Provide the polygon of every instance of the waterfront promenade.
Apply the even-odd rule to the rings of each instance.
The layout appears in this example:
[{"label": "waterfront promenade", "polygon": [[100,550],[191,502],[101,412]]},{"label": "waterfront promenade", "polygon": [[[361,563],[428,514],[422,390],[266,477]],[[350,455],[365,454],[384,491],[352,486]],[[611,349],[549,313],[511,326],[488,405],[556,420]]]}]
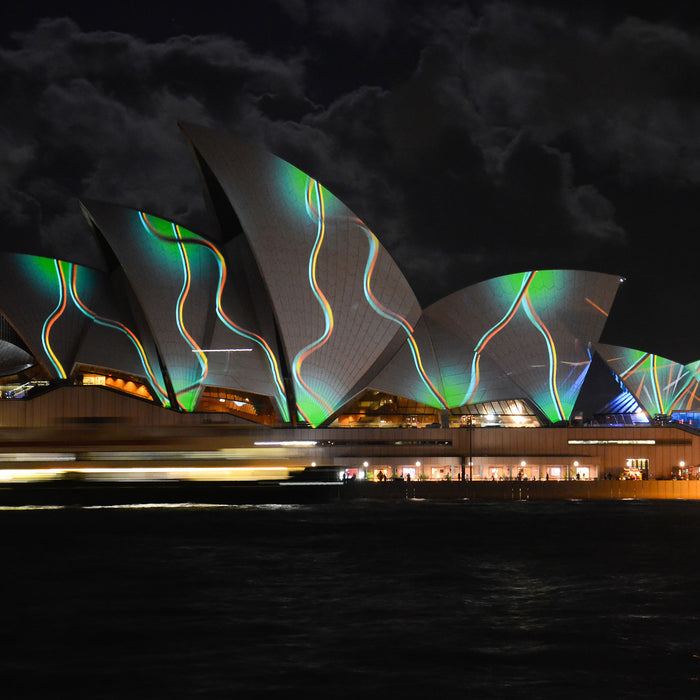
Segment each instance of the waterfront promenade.
[{"label": "waterfront promenade", "polygon": [[134,483],[71,482],[59,479],[38,484],[17,484],[0,487],[0,507],[122,505],[141,503],[261,504],[266,503],[295,504],[358,500],[402,500],[417,499],[443,501],[524,501],[567,500],[614,500],[629,499],[700,500],[700,482],[664,480],[634,481],[473,481],[391,481],[382,483],[363,481],[314,483],[282,482],[213,482],[159,481]]},{"label": "waterfront promenade", "polygon": [[572,499],[591,500],[648,499],[677,499],[700,500],[700,481],[660,480],[571,480],[564,481],[400,481],[381,483],[355,481],[347,483],[343,493],[343,498],[418,498],[442,500],[566,500]]}]

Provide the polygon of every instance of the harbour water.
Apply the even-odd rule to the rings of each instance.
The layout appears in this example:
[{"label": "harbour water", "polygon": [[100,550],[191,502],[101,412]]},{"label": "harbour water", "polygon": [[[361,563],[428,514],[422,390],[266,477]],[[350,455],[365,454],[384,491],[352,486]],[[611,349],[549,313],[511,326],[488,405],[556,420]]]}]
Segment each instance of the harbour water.
[{"label": "harbour water", "polygon": [[299,691],[310,697],[637,698],[700,697],[700,501],[572,501],[460,502],[360,500],[308,505],[209,505],[183,504],[98,507],[2,509],[2,697],[181,698],[259,698]]}]

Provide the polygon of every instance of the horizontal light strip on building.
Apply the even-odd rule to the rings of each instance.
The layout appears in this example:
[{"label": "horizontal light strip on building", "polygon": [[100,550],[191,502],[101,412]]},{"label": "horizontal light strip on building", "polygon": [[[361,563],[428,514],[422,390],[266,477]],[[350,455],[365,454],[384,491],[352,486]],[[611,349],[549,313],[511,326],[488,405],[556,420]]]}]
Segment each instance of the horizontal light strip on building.
[{"label": "horizontal light strip on building", "polygon": [[606,445],[610,444],[627,445],[655,445],[657,440],[649,439],[644,440],[638,439],[631,439],[627,440],[623,439],[600,440],[592,439],[590,440],[568,440],[568,444],[597,445]]},{"label": "horizontal light strip on building", "polygon": [[282,446],[305,447],[317,446],[317,441],[305,440],[289,440],[287,441],[255,441],[253,445],[260,446]]}]

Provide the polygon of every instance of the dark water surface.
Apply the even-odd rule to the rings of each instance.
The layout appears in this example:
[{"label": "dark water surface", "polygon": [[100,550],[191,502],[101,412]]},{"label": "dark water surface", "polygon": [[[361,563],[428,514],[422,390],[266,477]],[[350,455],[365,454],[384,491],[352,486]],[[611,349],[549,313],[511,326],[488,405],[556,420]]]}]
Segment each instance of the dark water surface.
[{"label": "dark water surface", "polygon": [[2,540],[2,651],[0,659],[2,697],[183,698],[268,697],[302,691],[306,697],[635,698],[700,698],[700,502],[527,502],[503,503],[355,502],[320,505],[1,510]]}]

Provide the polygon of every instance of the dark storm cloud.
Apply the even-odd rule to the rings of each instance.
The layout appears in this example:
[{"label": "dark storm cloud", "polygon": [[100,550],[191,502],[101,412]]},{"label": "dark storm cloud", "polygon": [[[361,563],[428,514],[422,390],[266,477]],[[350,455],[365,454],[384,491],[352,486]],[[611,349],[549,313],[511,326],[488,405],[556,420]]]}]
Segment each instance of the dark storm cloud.
[{"label": "dark storm cloud", "polygon": [[[262,29],[250,42],[215,34],[146,41],[128,33],[85,31],[69,20],[44,21],[0,49],[0,165],[3,174],[0,202],[5,238],[27,246],[77,240],[84,230],[76,198],[104,199],[146,209],[204,231],[207,224],[196,171],[175,123],[179,120],[204,124],[235,132],[274,151],[321,180],[369,224],[396,259],[425,304],[476,280],[512,271],[551,266],[599,269],[641,280],[630,301],[641,303],[665,336],[691,309],[679,301],[670,313],[642,289],[658,262],[650,247],[670,231],[687,245],[700,227],[695,195],[700,175],[699,36],[668,22],[584,10],[573,12],[557,3],[483,2],[348,2],[277,0],[275,16],[246,17],[247,27],[266,27],[279,41],[265,43]],[[688,255],[673,264],[678,277],[689,277],[692,264]]]},{"label": "dark storm cloud", "polygon": [[42,22],[35,30],[18,37],[18,48],[0,51],[0,78],[3,88],[0,138],[3,142],[1,203],[5,229],[2,235],[15,245],[34,249],[51,245],[51,239],[59,238],[64,244],[81,236],[84,225],[77,206],[76,197],[116,200],[127,205],[145,208],[179,220],[203,222],[202,203],[196,172],[176,125],[178,120],[206,123],[213,121],[244,125],[257,119],[256,101],[268,94],[278,101],[302,101],[299,63],[250,53],[243,43],[217,36],[202,38],[179,37],[153,45],[127,35],[110,32],[83,32],[69,19]]},{"label": "dark storm cloud", "polygon": [[402,11],[401,3],[394,0],[376,0],[369,2],[358,0],[340,3],[329,0],[322,0],[315,3],[316,16],[320,26],[335,34],[345,35],[352,40],[360,38],[362,41],[386,35]]},{"label": "dark storm cloud", "polygon": [[[512,117],[521,101],[518,95],[502,95],[513,103],[503,107],[511,116],[488,118],[489,88],[478,83],[464,67],[469,61],[464,48],[449,45],[450,35],[434,32],[434,42],[424,50],[419,65],[410,79],[390,90],[364,88],[337,99],[326,111],[308,118],[304,123],[332,138],[328,167],[320,166],[325,182],[367,219],[394,254],[425,301],[449,292],[448,281],[465,284],[494,274],[539,265],[579,265],[603,244],[618,248],[626,237],[614,220],[614,206],[590,183],[575,183],[571,158],[541,136],[540,120]],[[435,276],[437,252],[448,253],[439,268],[446,274]],[[346,162],[337,153],[351,154],[363,167]],[[500,80],[518,80],[514,67],[510,79],[503,68]],[[469,25],[460,36],[469,35]]]}]

